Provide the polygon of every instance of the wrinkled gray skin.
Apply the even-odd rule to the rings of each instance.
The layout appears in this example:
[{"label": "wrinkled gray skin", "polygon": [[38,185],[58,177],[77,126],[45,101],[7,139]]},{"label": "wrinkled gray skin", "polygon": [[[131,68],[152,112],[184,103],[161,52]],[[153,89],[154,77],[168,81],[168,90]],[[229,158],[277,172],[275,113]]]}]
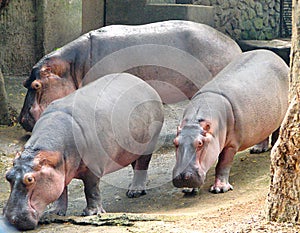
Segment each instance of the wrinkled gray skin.
[{"label": "wrinkled gray skin", "polygon": [[176,164],[173,171],[173,182],[174,186],[179,187],[198,188],[204,183],[207,172],[217,160],[215,182],[210,191],[216,193],[225,192],[234,188],[229,184],[229,174],[233,159],[236,153],[264,140],[278,128],[279,128],[288,107],[288,75],[289,69],[282,59],[272,52],[265,50],[255,50],[257,51],[246,52],[232,62],[213,79],[197,92],[186,109],[181,124],[178,128],[178,135],[174,141],[176,148]]},{"label": "wrinkled gray skin", "polygon": [[87,206],[83,211],[83,215],[91,215],[104,212],[101,203],[99,185],[100,178],[104,175],[112,172],[131,164],[134,169],[134,177],[127,193],[128,196],[136,197],[145,194],[145,185],[148,166],[163,123],[163,108],[160,98],[154,89],[140,79],[129,74],[113,74],[104,77],[78,90],[69,96],[53,102],[44,112],[35,126],[31,137],[25,145],[24,150],[14,161],[14,167],[5,175],[11,186],[11,193],[8,201],[4,209],[4,215],[9,222],[21,230],[26,230],[35,228],[47,205],[57,200],[54,213],[65,215],[67,207],[67,186],[73,178],[83,179]]},{"label": "wrinkled gray skin", "polygon": [[[220,71],[241,52],[240,48],[233,40],[209,26],[193,22],[176,20],[160,22],[137,26],[111,25],[85,34],[56,51],[45,56],[33,67],[30,77],[23,82],[28,91],[18,120],[25,130],[30,131],[46,107],[54,100],[65,96],[77,89],[81,86],[107,74],[123,72],[131,73],[148,82],[159,94],[164,103],[174,103],[191,97],[207,82]],[[91,75],[87,75],[92,67],[96,69]]]}]

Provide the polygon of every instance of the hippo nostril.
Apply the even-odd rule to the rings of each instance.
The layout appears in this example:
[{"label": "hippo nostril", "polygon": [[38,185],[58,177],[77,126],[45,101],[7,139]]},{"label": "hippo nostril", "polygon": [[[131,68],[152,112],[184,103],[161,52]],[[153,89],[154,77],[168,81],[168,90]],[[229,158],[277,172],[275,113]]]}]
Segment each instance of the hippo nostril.
[{"label": "hippo nostril", "polygon": [[181,173],[181,178],[184,180],[188,180],[192,178],[192,173],[188,172],[184,172],[186,173]]},{"label": "hippo nostril", "polygon": [[17,221],[15,216],[12,216],[10,219],[10,223],[13,225],[15,225]]},{"label": "hippo nostril", "polygon": [[26,117],[22,117],[20,122],[23,123],[24,123],[26,119],[24,118]]}]

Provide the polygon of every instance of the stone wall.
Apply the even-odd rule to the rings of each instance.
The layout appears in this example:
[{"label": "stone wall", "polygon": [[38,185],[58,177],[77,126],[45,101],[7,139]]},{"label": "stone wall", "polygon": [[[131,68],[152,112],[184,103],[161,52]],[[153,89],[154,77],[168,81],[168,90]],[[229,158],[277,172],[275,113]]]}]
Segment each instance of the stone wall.
[{"label": "stone wall", "polygon": [[215,7],[215,27],[222,32],[227,34],[235,39],[259,39],[257,40],[271,39],[275,38],[279,36],[280,12],[280,0],[264,0],[260,1],[256,0],[198,0],[193,4],[197,4],[213,6]]},{"label": "stone wall", "polygon": [[99,28],[105,25],[105,0],[82,0],[82,33],[85,33],[91,31],[91,30]]},{"label": "stone wall", "polygon": [[62,46],[78,37],[81,33],[81,26],[82,22],[81,18],[82,12],[82,0],[44,0],[44,53],[46,54],[52,51],[57,48]]},{"label": "stone wall", "polygon": [[53,1],[49,0],[10,0],[8,6],[1,10],[0,15],[0,67],[4,75],[27,75],[30,71],[33,65],[45,54],[63,45],[77,37],[81,34],[81,0],[57,0]]},{"label": "stone wall", "polygon": [[161,21],[168,20],[188,20],[207,24],[213,26],[214,22],[214,11],[213,7],[209,6],[186,5],[184,4],[175,4],[174,1],[168,0],[110,0],[106,2],[106,25],[117,24],[126,24],[137,25]]},{"label": "stone wall", "polygon": [[177,2],[174,0],[147,0],[147,3],[150,4],[158,4],[156,3],[163,4],[173,4]]},{"label": "stone wall", "polygon": [[2,69],[3,74],[23,74],[30,69],[30,68],[35,62],[35,22],[34,24],[35,17],[34,6],[33,1],[23,0],[11,0],[8,6],[3,9],[0,13],[0,69]]}]

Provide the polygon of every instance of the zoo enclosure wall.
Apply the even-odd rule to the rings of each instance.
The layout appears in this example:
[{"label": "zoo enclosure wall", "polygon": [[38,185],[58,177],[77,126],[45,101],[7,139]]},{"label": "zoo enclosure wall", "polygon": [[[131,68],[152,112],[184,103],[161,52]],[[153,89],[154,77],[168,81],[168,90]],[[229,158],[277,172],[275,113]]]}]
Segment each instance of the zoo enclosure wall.
[{"label": "zoo enclosure wall", "polygon": [[[247,40],[252,39],[267,40],[277,38],[281,36],[288,36],[289,14],[289,0],[197,0],[180,1],[172,0],[57,0],[53,1],[47,0],[10,0],[8,5],[0,12],[0,67],[5,75],[28,75],[33,65],[44,55],[62,46],[87,31],[111,24],[139,24],[169,19],[182,19],[205,23],[212,26],[236,40],[242,39]],[[190,4],[177,4],[186,2]]]}]

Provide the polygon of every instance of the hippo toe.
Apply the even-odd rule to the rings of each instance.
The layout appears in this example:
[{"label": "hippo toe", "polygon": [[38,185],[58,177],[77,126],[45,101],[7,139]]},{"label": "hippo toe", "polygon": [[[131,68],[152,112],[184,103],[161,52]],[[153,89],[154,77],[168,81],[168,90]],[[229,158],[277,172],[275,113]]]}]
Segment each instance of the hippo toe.
[{"label": "hippo toe", "polygon": [[130,189],[126,192],[126,196],[129,198],[137,198],[139,197],[147,194],[146,190],[134,190]]},{"label": "hippo toe", "polygon": [[228,183],[226,184],[217,184],[219,185],[213,184],[215,185],[211,186],[210,191],[212,193],[218,194],[219,193],[224,193],[228,191],[233,190],[233,186]]}]

